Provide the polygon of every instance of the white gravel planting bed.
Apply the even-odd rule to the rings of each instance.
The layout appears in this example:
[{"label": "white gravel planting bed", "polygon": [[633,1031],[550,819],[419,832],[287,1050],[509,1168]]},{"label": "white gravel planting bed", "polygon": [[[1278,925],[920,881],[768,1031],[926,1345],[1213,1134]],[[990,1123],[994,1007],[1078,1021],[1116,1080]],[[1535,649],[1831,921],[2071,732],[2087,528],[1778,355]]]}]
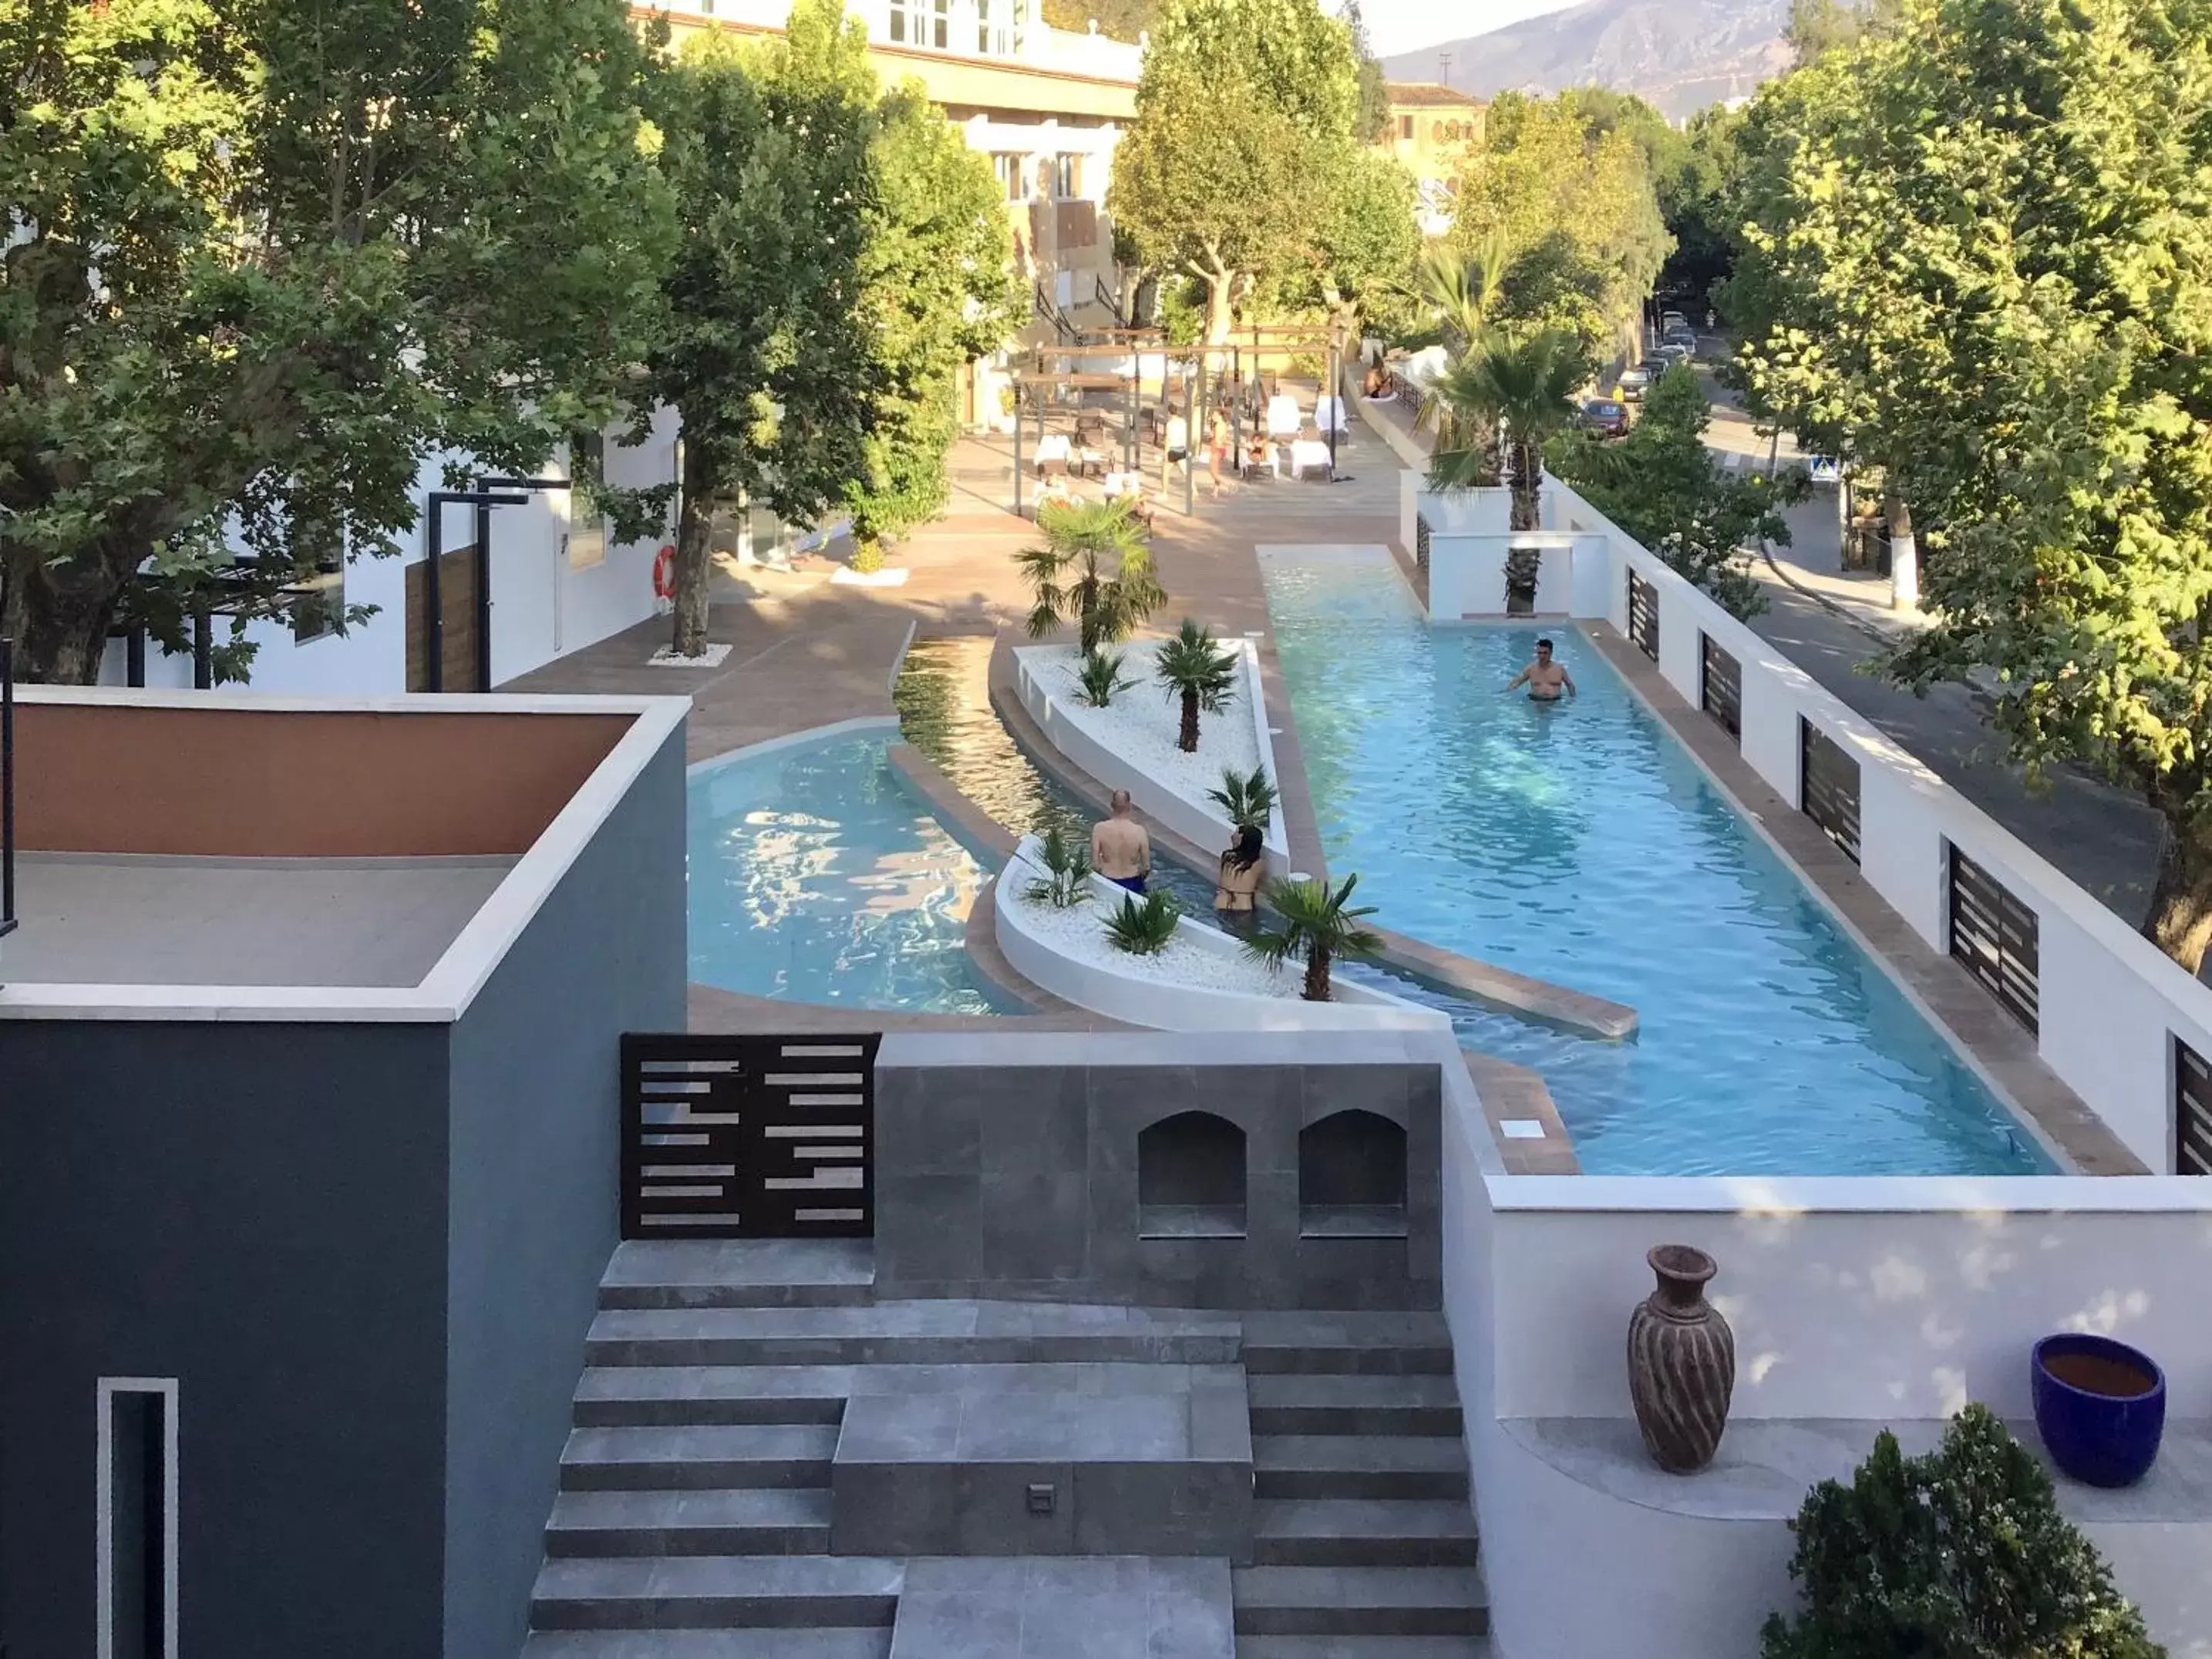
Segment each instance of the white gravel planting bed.
[{"label": "white gravel planting bed", "polygon": [[[1224,768],[1245,774],[1262,763],[1253,713],[1250,659],[1243,650],[1243,641],[1224,640],[1224,647],[1238,653],[1240,666],[1235,696],[1219,712],[1201,712],[1199,748],[1187,754],[1178,747],[1182,705],[1155,677],[1155,656],[1161,640],[1133,640],[1107,649],[1124,655],[1123,676],[1135,684],[1102,710],[1081,701],[1079,650],[1072,645],[1024,647],[1019,652],[1070,723],[1126,762],[1137,775],[1126,785],[1140,795],[1143,781],[1156,781],[1194,802],[1204,802],[1206,790],[1218,787]],[[1264,761],[1272,777],[1272,757]]]},{"label": "white gravel planting bed", "polygon": [[1000,903],[1019,907],[1022,922],[1044,943],[1075,960],[1146,977],[1164,985],[1259,997],[1298,1000],[1302,988],[1303,968],[1273,969],[1245,955],[1238,941],[1209,949],[1194,936],[1197,925],[1187,915],[1166,948],[1158,955],[1140,957],[1117,950],[1105,935],[1105,918],[1118,908],[1119,901],[1097,897],[1063,910],[1028,898],[1025,889],[1034,874],[1019,862],[1011,866],[1000,889]]}]

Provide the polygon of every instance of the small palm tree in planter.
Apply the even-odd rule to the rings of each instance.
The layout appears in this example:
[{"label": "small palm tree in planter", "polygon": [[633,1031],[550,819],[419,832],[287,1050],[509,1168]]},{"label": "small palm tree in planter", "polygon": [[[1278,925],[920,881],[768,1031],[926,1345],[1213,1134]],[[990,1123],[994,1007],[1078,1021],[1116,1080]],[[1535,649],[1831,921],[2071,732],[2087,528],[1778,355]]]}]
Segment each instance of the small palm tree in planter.
[{"label": "small palm tree in planter", "polygon": [[1222,808],[1234,827],[1267,829],[1279,797],[1276,788],[1262,767],[1255,767],[1249,775],[1239,774],[1234,768],[1224,768],[1221,788],[1207,790],[1207,798]]},{"label": "small palm tree in planter", "polygon": [[1180,911],[1172,897],[1164,890],[1153,890],[1139,898],[1133,895],[1125,897],[1118,908],[1107,915],[1105,926],[1109,942],[1117,949],[1138,957],[1160,954],[1171,940],[1180,920]]},{"label": "small palm tree in planter", "polygon": [[1024,895],[1030,902],[1064,910],[1090,900],[1091,868],[1087,848],[1056,823],[1048,828],[1042,839],[1037,859],[1044,874],[1029,883]]},{"label": "small palm tree in planter", "polygon": [[1075,623],[1083,653],[1124,639],[1167,600],[1154,570],[1144,527],[1122,501],[1079,501],[1039,506],[1036,521],[1045,544],[1014,555],[1033,592],[1033,605],[1025,625],[1031,638],[1042,638],[1068,621]]},{"label": "small palm tree in planter", "polygon": [[1247,952],[1274,967],[1292,957],[1302,957],[1305,965],[1303,1000],[1315,1001],[1332,1000],[1331,965],[1335,958],[1365,959],[1379,955],[1384,945],[1381,935],[1361,924],[1361,918],[1375,914],[1373,906],[1352,908],[1347,903],[1358,879],[1354,874],[1333,890],[1324,883],[1309,878],[1271,881],[1267,889],[1267,902],[1279,925],[1261,930],[1246,945]]},{"label": "small palm tree in planter", "polygon": [[1077,669],[1080,699],[1088,705],[1102,708],[1109,707],[1115,696],[1131,688],[1136,684],[1123,676],[1125,655],[1093,650],[1084,655]]},{"label": "small palm tree in planter", "polygon": [[1162,644],[1156,655],[1156,672],[1171,700],[1181,699],[1180,749],[1185,752],[1197,751],[1200,711],[1218,712],[1232,697],[1237,672],[1236,653],[1223,649],[1216,638],[1194,619],[1185,618],[1177,634]]}]

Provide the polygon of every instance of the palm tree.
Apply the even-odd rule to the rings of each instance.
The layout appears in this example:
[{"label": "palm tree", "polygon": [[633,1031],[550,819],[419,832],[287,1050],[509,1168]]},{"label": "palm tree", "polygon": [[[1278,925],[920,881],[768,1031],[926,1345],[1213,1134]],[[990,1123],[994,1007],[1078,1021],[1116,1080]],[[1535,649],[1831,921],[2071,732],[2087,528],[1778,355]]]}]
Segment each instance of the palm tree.
[{"label": "palm tree", "polygon": [[1278,792],[1264,767],[1256,766],[1246,775],[1232,767],[1224,769],[1222,787],[1206,791],[1207,798],[1219,806],[1236,828],[1255,827],[1265,831],[1279,799]]},{"label": "palm tree", "polygon": [[[1504,469],[1514,492],[1512,527],[1517,531],[1539,528],[1543,445],[1547,439],[1571,424],[1576,411],[1572,396],[1589,377],[1590,364],[1577,337],[1563,330],[1548,329],[1490,340],[1454,364],[1437,381],[1434,396],[1456,429],[1470,431],[1485,423],[1503,433]],[[1449,447],[1441,431],[1429,473],[1430,486],[1441,489],[1475,487],[1486,474],[1494,482],[1498,459],[1461,446]]]},{"label": "palm tree", "polygon": [[[1509,264],[1504,242],[1493,236],[1464,260],[1440,246],[1426,250],[1417,266],[1413,282],[1403,290],[1429,320],[1418,341],[1442,344],[1455,367],[1486,337],[1502,296],[1504,276]],[[1494,487],[1498,483],[1495,419],[1476,408],[1443,397],[1441,383],[1423,392],[1415,416],[1418,428],[1434,433],[1436,456],[1459,455],[1470,487]]]},{"label": "palm tree", "polygon": [[1162,643],[1156,656],[1156,673],[1171,701],[1181,698],[1180,748],[1185,752],[1195,752],[1199,743],[1200,711],[1218,712],[1232,697],[1238,659],[1233,653],[1222,649],[1217,639],[1194,619],[1185,618],[1176,635]]},{"label": "palm tree", "polygon": [[1369,959],[1381,953],[1384,940],[1373,930],[1361,925],[1360,919],[1374,914],[1374,907],[1347,907],[1358,877],[1352,875],[1334,891],[1324,883],[1308,878],[1271,882],[1267,887],[1267,902],[1281,925],[1260,931],[1245,945],[1248,953],[1273,966],[1302,955],[1305,966],[1303,1000],[1331,1000],[1330,966],[1334,958]]},{"label": "palm tree", "polygon": [[1078,625],[1080,650],[1087,655],[1103,644],[1122,641],[1167,599],[1153,568],[1144,528],[1124,501],[1083,501],[1039,506],[1036,522],[1046,544],[1014,555],[1036,597],[1025,626],[1031,638],[1041,638],[1069,620]]}]

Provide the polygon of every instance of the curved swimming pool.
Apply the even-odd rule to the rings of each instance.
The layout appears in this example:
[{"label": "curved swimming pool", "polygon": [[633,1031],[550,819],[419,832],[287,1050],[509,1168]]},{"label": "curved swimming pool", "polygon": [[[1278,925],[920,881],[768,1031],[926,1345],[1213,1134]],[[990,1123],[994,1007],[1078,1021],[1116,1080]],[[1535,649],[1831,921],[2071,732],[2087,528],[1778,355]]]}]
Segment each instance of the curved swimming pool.
[{"label": "curved swimming pool", "polygon": [[1543,1073],[1587,1172],[1638,1174],[2033,1174],[2053,1169],[2042,1147],[1708,779],[1681,746],[1571,626],[1554,629],[1581,698],[1553,707],[1502,694],[1541,630],[1521,623],[1431,629],[1382,550],[1281,549],[1261,559],[1280,660],[1331,873],[1360,872],[1359,892],[1396,931],[1638,1008],[1642,1029],[1629,1044],[1568,1042],[1514,1021],[1493,1022],[1470,1042]]},{"label": "curved swimming pool", "polygon": [[812,738],[702,765],[690,775],[687,792],[690,975],[694,981],[751,996],[904,1012],[982,1015],[1017,1012],[974,966],[964,950],[966,921],[989,874],[900,784],[884,757],[891,733],[886,730]]}]

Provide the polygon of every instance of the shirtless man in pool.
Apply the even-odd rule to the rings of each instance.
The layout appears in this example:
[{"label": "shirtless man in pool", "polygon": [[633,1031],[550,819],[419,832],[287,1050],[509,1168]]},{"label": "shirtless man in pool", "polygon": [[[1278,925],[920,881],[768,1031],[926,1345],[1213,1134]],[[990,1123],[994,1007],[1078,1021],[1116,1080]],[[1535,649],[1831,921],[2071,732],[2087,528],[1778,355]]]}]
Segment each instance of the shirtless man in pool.
[{"label": "shirtless man in pool", "polygon": [[1132,816],[1132,804],[1128,791],[1116,789],[1110,798],[1111,816],[1094,827],[1090,860],[1097,872],[1135,894],[1144,895],[1152,866],[1151,847],[1148,833]]},{"label": "shirtless man in pool", "polygon": [[1579,695],[1569,672],[1553,657],[1553,642],[1547,637],[1537,641],[1534,659],[1504,688],[1509,693],[1527,683],[1531,701],[1553,702],[1559,699],[1563,689],[1571,698]]}]

